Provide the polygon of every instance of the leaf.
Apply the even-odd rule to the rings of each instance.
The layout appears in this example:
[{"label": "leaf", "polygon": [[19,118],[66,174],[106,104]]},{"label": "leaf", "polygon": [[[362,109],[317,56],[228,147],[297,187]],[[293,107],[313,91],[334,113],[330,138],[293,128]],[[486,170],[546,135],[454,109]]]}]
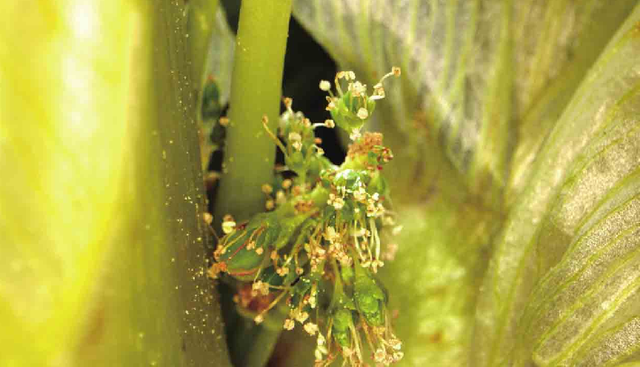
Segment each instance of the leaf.
[{"label": "leaf", "polygon": [[34,7],[19,3],[3,3],[0,7],[6,18],[0,27],[0,172],[0,232],[2,236],[0,263],[0,366],[107,365],[229,366],[215,291],[204,273],[204,246],[209,234],[202,219],[205,201],[200,166],[196,126],[188,108],[193,102],[186,53],[185,20],[179,3],[126,1],[90,2],[69,0]]},{"label": "leaf", "polygon": [[[447,158],[463,176],[472,192],[486,196],[485,200],[491,207],[499,207],[509,176],[515,145],[522,145],[515,139],[521,121],[532,109],[538,112],[529,118],[519,160],[529,159],[531,152],[535,153],[585,72],[634,4],[631,0],[613,3],[599,0],[586,2],[558,1],[405,0],[401,1],[379,0],[296,1],[293,12],[301,22],[345,69],[353,68],[371,84],[394,65],[403,67],[402,87],[389,81],[389,100],[379,105],[392,111],[385,112],[384,121],[394,121],[381,126],[385,136],[399,141],[398,145],[421,153],[429,149],[419,146],[426,140],[442,145]],[[555,96],[551,101],[542,98],[550,88]],[[539,127],[539,120],[548,121]]]},{"label": "leaf", "polygon": [[623,361],[640,350],[637,306],[640,286],[640,195],[640,125],[638,120],[640,101],[640,80],[636,63],[640,41],[640,6],[633,13],[617,33],[586,77],[549,136],[533,167],[532,177],[513,209],[496,244],[496,251],[485,280],[478,308],[475,340],[477,365],[499,365],[511,360],[516,366],[533,362],[541,365],[612,365]]},{"label": "leaf", "polygon": [[[467,1],[313,0],[294,3],[294,15],[345,69],[353,69],[371,85],[394,64],[403,67],[402,84],[387,83],[387,100],[380,102],[380,127],[396,155],[389,174],[394,200],[406,233],[395,239],[400,245],[396,260],[385,265],[383,276],[391,291],[391,307],[398,307],[397,330],[406,350],[404,365],[488,365],[556,363],[596,365],[624,360],[626,353],[635,353],[635,314],[632,310],[637,284],[633,214],[628,207],[615,209],[639,191],[636,181],[638,158],[634,149],[639,140],[634,133],[635,53],[630,40],[621,52],[617,47],[634,36],[618,32],[615,41],[612,37],[637,4],[631,1]],[[598,273],[587,265],[585,272],[596,278],[573,282],[575,288],[555,287],[590,253],[586,249],[601,251]],[[572,334],[551,331],[560,314],[555,307],[563,307],[565,326],[572,325],[583,331],[574,342]],[[591,303],[592,318],[573,312],[572,306]],[[618,226],[603,221],[611,210],[627,220]],[[574,305],[579,286],[594,291]],[[580,242],[579,238],[600,233],[600,244]],[[605,304],[616,316],[594,311]],[[490,269],[481,287],[480,280],[488,265]],[[612,116],[609,126],[604,123],[606,113]],[[633,29],[629,20],[624,29]]]},{"label": "leaf", "polygon": [[226,104],[229,100],[231,85],[231,76],[233,64],[233,55],[235,51],[235,36],[233,32],[229,27],[226,18],[225,12],[223,7],[219,7],[215,17],[214,28],[209,47],[207,70],[207,74],[214,76],[220,88],[221,104]]}]

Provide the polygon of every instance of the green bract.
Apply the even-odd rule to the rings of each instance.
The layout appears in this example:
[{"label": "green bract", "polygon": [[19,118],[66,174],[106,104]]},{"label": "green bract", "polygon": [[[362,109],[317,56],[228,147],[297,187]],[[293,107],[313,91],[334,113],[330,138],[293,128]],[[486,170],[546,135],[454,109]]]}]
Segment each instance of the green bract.
[{"label": "green bract", "polygon": [[372,277],[368,270],[364,269],[360,266],[356,264],[355,269],[354,294],[355,304],[358,310],[369,324],[373,326],[383,326],[385,321],[384,309],[386,300],[385,293],[375,280]]}]

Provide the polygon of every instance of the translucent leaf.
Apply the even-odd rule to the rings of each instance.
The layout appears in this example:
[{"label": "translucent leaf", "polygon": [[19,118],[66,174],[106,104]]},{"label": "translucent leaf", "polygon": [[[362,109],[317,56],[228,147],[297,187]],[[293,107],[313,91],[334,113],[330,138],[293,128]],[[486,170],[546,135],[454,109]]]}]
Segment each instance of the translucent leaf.
[{"label": "translucent leaf", "polygon": [[181,366],[204,365],[229,366],[215,288],[205,274],[204,245],[209,235],[202,217],[205,202],[195,122],[189,108],[193,101],[188,67],[183,6],[175,2],[118,1],[94,2],[68,0],[34,6],[3,1],[0,8],[5,17],[0,28],[0,207],[0,366]]},{"label": "translucent leaf", "polygon": [[207,74],[213,76],[216,80],[220,89],[221,104],[225,105],[229,99],[230,92],[233,55],[235,50],[235,35],[228,25],[224,9],[221,5],[216,13],[213,34],[210,44],[208,57]]},{"label": "translucent leaf", "polygon": [[[390,168],[395,203],[407,234],[395,239],[401,247],[394,262],[386,264],[383,275],[391,290],[391,304],[398,308],[398,335],[405,340],[406,365],[509,365],[566,363],[592,365],[623,361],[629,353],[638,355],[634,290],[638,287],[634,271],[636,242],[633,222],[615,227],[601,220],[614,212],[632,221],[634,213],[617,207],[637,194],[636,118],[633,112],[637,54],[633,31],[620,31],[604,56],[600,54],[637,4],[633,1],[478,1],[300,0],[294,4],[294,14],[345,69],[354,70],[371,84],[394,64],[403,67],[402,85],[388,82],[387,100],[380,102],[379,126],[397,156]],[[580,249],[602,249],[601,259],[581,262],[602,264],[599,275],[587,266],[585,273],[597,278],[573,283],[580,291],[556,285],[578,265]],[[592,318],[577,313],[585,302],[592,302]],[[497,243],[484,284],[480,281],[493,248],[492,242]],[[600,245],[579,238],[598,235]],[[614,315],[593,311],[604,304]],[[576,302],[570,297],[581,292],[585,298]],[[620,113],[606,125],[604,115],[616,116],[613,111]],[[572,325],[574,333],[560,332]],[[482,292],[475,311],[479,288]]]},{"label": "translucent leaf", "polygon": [[[230,95],[231,76],[235,46],[235,36],[229,27],[226,18],[225,12],[223,6],[218,6],[216,12],[211,21],[212,30],[206,34],[209,37],[206,57],[205,78],[213,77],[219,91],[219,100],[220,106],[224,106],[228,102]],[[219,122],[214,119],[199,119],[201,122],[201,142],[202,140],[201,148],[202,166],[204,171],[208,170],[209,160],[213,151],[221,147],[213,143],[210,137],[215,125]],[[211,16],[206,13],[201,16]],[[195,109],[199,111],[200,107]]]},{"label": "translucent leaf", "polygon": [[[522,146],[517,161],[530,161],[584,74],[607,41],[634,5],[633,1],[539,1],[423,0],[307,0],[294,3],[294,13],[301,22],[345,69],[354,69],[364,76],[371,85],[394,65],[403,67],[404,75],[401,88],[390,81],[389,101],[379,104],[392,106],[383,120],[394,122],[382,127],[387,136],[400,135],[398,146],[422,153],[426,149],[420,146],[426,134],[443,146],[448,158],[465,179],[474,192],[483,193],[490,206],[498,206],[502,198],[500,193],[508,183],[515,146]],[[528,172],[525,165],[519,164],[519,176],[511,179],[521,185]],[[525,115],[528,124],[520,126]],[[525,129],[526,136],[521,136],[519,129]]]},{"label": "translucent leaf", "polygon": [[527,365],[533,361],[540,365],[611,365],[624,361],[640,349],[640,332],[637,306],[640,301],[640,179],[640,70],[636,61],[640,56],[640,7],[638,5],[587,75],[549,136],[534,164],[531,178],[512,210],[497,241],[495,252],[483,286],[478,307],[475,337],[476,364],[485,366],[502,365],[510,361],[516,365]]}]

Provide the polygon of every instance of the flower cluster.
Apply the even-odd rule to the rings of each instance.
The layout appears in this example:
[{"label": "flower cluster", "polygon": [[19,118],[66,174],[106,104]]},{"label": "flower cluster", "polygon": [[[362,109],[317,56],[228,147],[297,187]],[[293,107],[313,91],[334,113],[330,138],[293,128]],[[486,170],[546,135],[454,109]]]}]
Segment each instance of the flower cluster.
[{"label": "flower cluster", "polygon": [[[268,318],[268,312],[278,305],[287,314],[282,328],[292,331],[298,323],[305,332],[316,338],[316,366],[327,366],[339,356],[353,366],[364,365],[365,345],[369,348],[373,361],[387,365],[402,359],[401,343],[392,331],[387,303],[387,293],[375,275],[386,259],[380,234],[383,226],[394,225],[394,217],[389,204],[387,183],[381,173],[385,164],[392,160],[393,154],[383,143],[380,133],[359,133],[363,124],[372,114],[376,100],[385,97],[381,82],[375,85],[373,95],[367,96],[367,87],[356,80],[354,72],[339,72],[336,77],[337,96],[330,91],[331,84],[324,80],[319,87],[330,94],[328,109],[333,118],[320,123],[312,123],[302,113],[292,111],[292,99],[284,99],[286,109],[276,129],[272,129],[267,118],[262,119],[265,129],[284,154],[288,176],[263,185],[262,190],[266,197],[266,212],[257,215],[245,223],[236,223],[232,217],[225,217],[222,228],[225,234],[219,241],[214,256],[216,261],[208,273],[214,278],[224,273],[249,285],[241,286],[235,299],[240,308],[252,307],[254,321],[259,324]],[[315,128],[330,128],[343,127],[354,139],[344,163],[338,167],[327,160],[314,133]],[[342,78],[348,82],[347,92],[343,93],[339,82]],[[401,73],[395,67],[392,72],[382,78]]]},{"label": "flower cluster", "polygon": [[[385,97],[385,93],[382,82],[387,78],[391,76],[399,77],[401,73],[400,68],[394,67],[391,72],[385,75],[373,88],[373,93],[367,96],[367,86],[356,80],[354,71],[342,71],[337,73],[335,79],[336,95],[331,90],[331,82],[324,80],[320,82],[320,89],[329,93],[327,100],[328,104],[326,108],[330,113],[336,124],[348,132],[353,141],[360,136],[360,130],[364,124],[372,114],[375,108],[375,101]],[[347,91],[344,93],[341,86],[343,78],[347,83]]]}]

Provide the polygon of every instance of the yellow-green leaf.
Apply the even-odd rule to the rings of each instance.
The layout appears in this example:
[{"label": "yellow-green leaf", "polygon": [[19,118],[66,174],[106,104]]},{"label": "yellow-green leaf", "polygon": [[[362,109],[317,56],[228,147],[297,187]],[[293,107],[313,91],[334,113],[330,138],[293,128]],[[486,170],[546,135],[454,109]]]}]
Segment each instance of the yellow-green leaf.
[{"label": "yellow-green leaf", "polygon": [[3,2],[0,11],[6,19],[0,24],[0,250],[0,366],[87,366],[155,365],[174,366],[229,366],[215,291],[205,275],[204,245],[209,235],[202,219],[205,198],[201,175],[196,123],[188,107],[194,103],[187,59],[185,20],[182,4],[166,1],[151,3],[130,0],[88,1],[69,0],[53,2]]}]

